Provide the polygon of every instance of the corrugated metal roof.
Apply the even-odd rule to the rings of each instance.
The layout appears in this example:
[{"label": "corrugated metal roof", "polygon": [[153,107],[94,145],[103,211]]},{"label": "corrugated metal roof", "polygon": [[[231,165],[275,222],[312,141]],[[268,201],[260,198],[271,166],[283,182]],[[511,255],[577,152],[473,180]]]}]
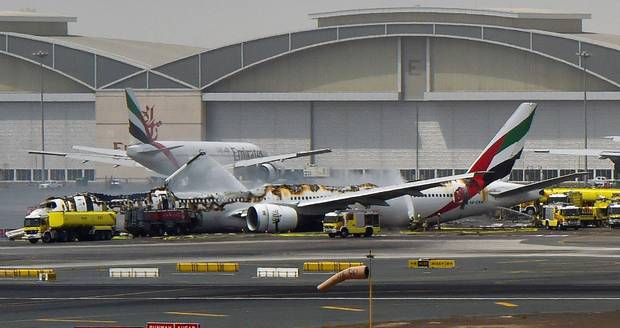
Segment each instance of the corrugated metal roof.
[{"label": "corrugated metal roof", "polygon": [[434,13],[479,15],[511,18],[532,19],[590,19],[592,14],[582,13],[563,12],[552,10],[520,8],[475,9],[455,8],[427,7],[394,7],[392,8],[372,8],[334,11],[328,12],[313,13],[308,16],[313,19],[343,16],[355,15],[395,13]]},{"label": "corrugated metal roof", "polygon": [[75,45],[78,48],[82,48],[97,53],[112,55],[112,58],[117,57],[128,59],[129,62],[138,63],[148,67],[154,67],[185,57],[204,51],[205,49],[196,47],[159,43],[129,40],[114,39],[80,36],[62,36],[58,37],[48,37],[48,39],[60,41]]},{"label": "corrugated metal roof", "polygon": [[595,41],[599,43],[607,44],[617,49],[620,47],[620,35],[605,34],[591,33],[584,33],[580,34],[569,34],[572,36],[584,39]]}]

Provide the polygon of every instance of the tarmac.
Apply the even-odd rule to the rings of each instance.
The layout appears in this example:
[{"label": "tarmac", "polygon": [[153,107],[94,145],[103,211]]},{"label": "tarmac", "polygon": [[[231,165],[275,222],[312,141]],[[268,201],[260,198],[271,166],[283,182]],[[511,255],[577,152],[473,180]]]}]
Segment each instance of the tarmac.
[{"label": "tarmac", "polygon": [[[54,268],[59,276],[52,282],[18,279],[0,279],[0,310],[4,327],[144,326],[147,321],[196,322],[208,327],[317,327],[365,323],[368,319],[368,280],[346,281],[326,292],[317,292],[316,286],[329,277],[331,273],[307,273],[302,270],[303,262],[320,260],[367,261],[366,256],[372,249],[373,317],[375,322],[454,319],[484,316],[503,318],[505,326],[520,314],[605,312],[620,310],[620,230],[587,229],[574,232],[542,232],[464,235],[451,232],[407,235],[391,233],[371,238],[330,239],[324,236],[298,234],[281,236],[218,234],[197,239],[173,240],[140,239],[42,245],[32,245],[22,242],[0,242],[0,266]],[[176,273],[176,263],[181,261],[231,261],[240,263],[240,271],[235,273]],[[109,267],[155,267],[160,269],[160,278],[109,278]],[[455,269],[408,269],[407,259],[441,258],[457,260]],[[301,269],[299,278],[256,278],[256,267],[288,267]]]}]

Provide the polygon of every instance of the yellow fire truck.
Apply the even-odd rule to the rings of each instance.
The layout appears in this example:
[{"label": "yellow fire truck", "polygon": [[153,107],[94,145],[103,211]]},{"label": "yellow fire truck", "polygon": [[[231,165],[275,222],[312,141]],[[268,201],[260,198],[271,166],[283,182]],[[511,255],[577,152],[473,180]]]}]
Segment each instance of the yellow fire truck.
[{"label": "yellow fire truck", "polygon": [[351,235],[358,237],[369,237],[380,232],[380,223],[378,211],[368,210],[347,210],[345,211],[336,211],[327,213],[324,218],[323,223],[323,231],[328,234],[331,238],[338,236],[345,238]]}]

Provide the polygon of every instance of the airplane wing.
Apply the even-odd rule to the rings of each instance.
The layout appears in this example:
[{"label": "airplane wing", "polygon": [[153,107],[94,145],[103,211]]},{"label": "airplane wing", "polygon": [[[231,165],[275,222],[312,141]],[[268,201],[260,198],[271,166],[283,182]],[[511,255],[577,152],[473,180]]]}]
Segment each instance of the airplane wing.
[{"label": "airplane wing", "polygon": [[331,149],[325,148],[326,149],[321,149],[292,153],[270,156],[261,157],[247,160],[236,161],[233,165],[234,168],[239,168],[253,166],[271,162],[282,161],[295,158],[303,157],[331,152]]},{"label": "airplane wing", "polygon": [[100,148],[85,146],[72,146],[72,149],[93,153],[104,155],[113,156],[123,157],[127,157],[126,153],[124,150],[116,149]]},{"label": "airplane wing", "polygon": [[472,178],[477,175],[483,174],[489,172],[477,172],[432,179],[410,182],[396,185],[381,187],[353,192],[335,196],[310,200],[306,200],[300,201],[297,205],[298,208],[307,208],[316,206],[335,205],[347,206],[351,204],[358,203],[365,205],[378,205],[383,206],[387,205],[386,201],[398,197],[406,195],[422,195],[421,191],[427,189],[439,186],[452,181]]},{"label": "airplane wing", "polygon": [[511,196],[516,194],[530,191],[543,189],[560,183],[566,181],[573,180],[576,178],[585,176],[588,173],[584,172],[578,172],[553,178],[534,183],[511,189],[499,192],[495,192],[489,193],[493,196],[498,198]]},{"label": "airplane wing", "polygon": [[620,150],[614,150],[594,149],[588,148],[590,149],[525,149],[526,152],[541,153],[564,155],[587,156],[594,156],[603,158],[607,158],[616,156],[620,156]]},{"label": "airplane wing", "polygon": [[78,152],[72,153],[52,152],[33,150],[28,150],[28,154],[42,154],[50,156],[55,156],[64,157],[81,161],[84,163],[89,162],[95,162],[114,165],[114,166],[135,167],[143,167],[141,165],[126,155],[124,151],[109,149],[101,149],[89,147],[74,146],[75,149],[87,151],[85,148],[90,148],[96,150],[110,151],[108,154],[100,153],[82,153]]}]

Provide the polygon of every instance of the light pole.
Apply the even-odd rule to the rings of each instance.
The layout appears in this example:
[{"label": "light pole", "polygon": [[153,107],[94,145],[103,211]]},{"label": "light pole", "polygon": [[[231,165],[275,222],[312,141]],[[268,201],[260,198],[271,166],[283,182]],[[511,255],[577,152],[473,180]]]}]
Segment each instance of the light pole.
[{"label": "light pole", "polygon": [[[591,55],[586,50],[582,50],[575,54],[580,58],[580,62],[582,67],[583,75],[583,97],[584,119],[584,149],[587,150],[588,148],[588,128],[587,130],[588,122],[587,94],[587,60]],[[587,155],[584,158],[584,162],[585,172],[588,173],[588,160]],[[585,181],[588,182],[589,174],[584,176]]]},{"label": "light pole", "polygon": [[369,317],[368,319],[369,323],[369,328],[372,328],[372,276],[372,260],[374,257],[371,250],[369,250],[369,254],[365,256],[367,257],[369,262],[368,269],[368,273],[369,293],[369,309],[368,313]]},{"label": "light pole", "polygon": [[[32,53],[32,55],[39,58],[40,70],[40,97],[41,119],[41,151],[44,152],[45,150],[45,144],[44,121],[44,101],[43,97],[44,93],[44,73],[43,60],[48,54],[48,52],[41,50],[39,50]],[[41,181],[45,182],[46,179],[45,174],[45,156],[42,152],[41,158],[42,160],[41,177]]]},{"label": "light pole", "polygon": [[419,107],[416,103],[415,126],[416,139],[415,158],[415,175],[414,180],[418,181],[420,176],[419,171],[419,147],[420,143],[419,140],[420,136],[419,131]]}]

